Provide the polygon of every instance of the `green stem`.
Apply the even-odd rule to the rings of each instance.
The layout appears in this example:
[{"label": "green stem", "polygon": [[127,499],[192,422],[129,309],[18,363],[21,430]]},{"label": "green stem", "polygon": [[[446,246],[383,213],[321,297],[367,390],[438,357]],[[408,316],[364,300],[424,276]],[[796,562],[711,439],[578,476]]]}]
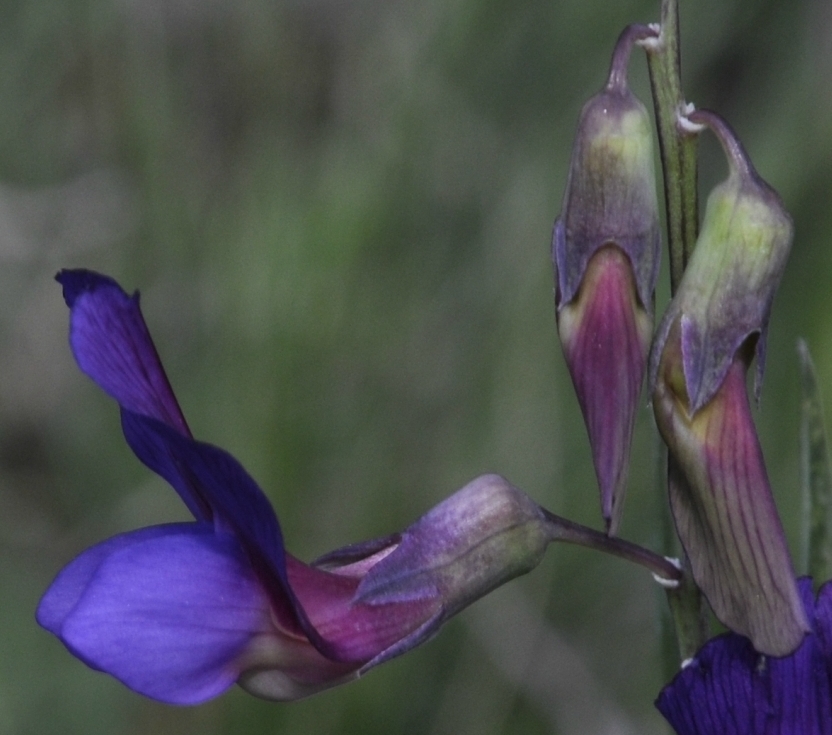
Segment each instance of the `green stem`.
[{"label": "green stem", "polygon": [[[672,619],[675,627],[679,658],[681,663],[694,657],[703,644],[707,641],[709,634],[708,608],[703,604],[703,596],[690,574],[685,574],[677,587],[667,589],[666,594]],[[674,676],[679,667],[674,666],[666,674]]]},{"label": "green stem", "polygon": [[[682,662],[693,657],[710,636],[709,623],[709,610],[704,597],[689,571],[690,566],[686,557],[682,562],[686,573],[682,582],[676,589],[667,589],[667,597],[674,625],[679,658]],[[676,496],[690,496],[691,492],[684,475],[676,462],[669,456],[667,481],[669,493]],[[676,673],[674,666],[668,674]]]},{"label": "green stem", "polygon": [[682,94],[679,34],[678,0],[662,0],[660,37],[642,43],[648,54],[648,66],[656,116],[663,175],[667,220],[668,244],[670,255],[671,293],[675,293],[689,258],[694,248],[698,229],[697,167],[696,155],[697,135],[681,130],[677,123],[679,114],[685,110],[685,101]]},{"label": "green stem", "polygon": [[[695,245],[698,232],[697,162],[696,156],[697,135],[680,127],[678,123],[680,115],[687,110],[681,84],[681,66],[678,0],[662,0],[660,31],[658,38],[641,42],[647,53],[649,74],[656,118],[664,186],[670,267],[671,295],[675,294]],[[683,661],[693,656],[709,637],[707,606],[703,596],[690,574],[686,573],[677,587],[666,589],[679,657]],[[684,481],[680,470],[672,456],[667,457],[667,482]],[[674,537],[669,514],[664,514],[663,522],[667,525],[665,536]],[[675,666],[667,660],[668,675],[675,673]]]},{"label": "green stem", "polygon": [[832,476],[826,431],[823,418],[822,405],[814,366],[806,343],[801,339],[797,344],[801,365],[802,390],[801,431],[801,469],[804,500],[804,536],[807,540],[806,567],[817,586],[832,577]]}]

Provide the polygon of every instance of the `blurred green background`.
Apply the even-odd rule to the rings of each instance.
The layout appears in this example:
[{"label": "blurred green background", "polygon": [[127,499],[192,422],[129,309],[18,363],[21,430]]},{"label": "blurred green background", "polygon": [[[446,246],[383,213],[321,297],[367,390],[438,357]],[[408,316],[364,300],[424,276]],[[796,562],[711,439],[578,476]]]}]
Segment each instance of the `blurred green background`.
[{"label": "blurred green background", "polygon": [[[116,407],[74,367],[66,342],[67,313],[52,277],[59,267],[89,267],[115,276],[129,290],[141,287],[146,318],[195,434],[231,450],[260,482],[279,511],[288,547],[305,560],[346,543],[397,531],[477,474],[498,471],[555,512],[600,528],[596,487],[583,426],[555,336],[549,239],[562,194],[574,127],[582,102],[603,84],[614,39],[626,23],[658,20],[658,0],[387,0],[38,0],[0,4],[0,682],[0,734],[424,733],[434,735],[517,733],[662,733],[666,729],[651,703],[663,683],[658,634],[662,597],[645,571],[579,549],[552,547],[540,568],[481,601],[446,626],[436,640],[347,686],[292,705],[261,702],[236,689],[202,707],[178,709],[147,701],[73,658],[32,620],[39,597],[57,571],[83,548],[123,530],[187,517],[175,494],[134,459],[121,438]],[[797,335],[811,343],[832,417],[832,247],[832,6],[825,0],[682,0],[683,74],[688,99],[721,112],[738,130],[762,175],[780,191],[796,221],[796,244],[773,315],[766,388],[757,418],[774,488],[795,555],[800,555]],[[647,408],[639,415],[623,536],[658,549],[658,522],[665,500],[654,486],[656,444]],[[710,138],[702,146],[704,188],[723,176],[724,162]],[[647,97],[645,62],[639,53],[632,62],[633,85]]]}]

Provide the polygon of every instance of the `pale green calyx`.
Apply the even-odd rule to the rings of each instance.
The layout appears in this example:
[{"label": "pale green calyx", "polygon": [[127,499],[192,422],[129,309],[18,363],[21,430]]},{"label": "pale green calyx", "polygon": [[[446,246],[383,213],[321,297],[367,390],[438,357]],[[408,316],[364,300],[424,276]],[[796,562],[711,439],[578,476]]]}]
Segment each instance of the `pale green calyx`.
[{"label": "pale green calyx", "polygon": [[558,309],[572,300],[580,287],[588,262],[600,248],[612,244],[624,251],[630,260],[641,305],[651,314],[659,260],[660,239],[651,124],[647,110],[628,88],[626,70],[633,42],[655,34],[655,30],[642,26],[630,26],[622,33],[615,50],[607,83],[604,89],[585,104],[578,124],[561,214],[555,224],[552,258],[557,272]]},{"label": "pale green calyx", "polygon": [[442,599],[443,617],[449,616],[505,582],[532,569],[539,563],[551,538],[549,526],[540,507],[525,494],[498,475],[484,475],[474,480],[430,511],[405,531],[395,551],[378,563],[362,581],[357,592],[356,601],[373,605],[437,595]]},{"label": "pale green calyx", "polygon": [[685,383],[689,401],[689,409],[693,414],[712,398],[722,382],[738,350],[749,337],[756,335],[757,376],[756,391],[759,396],[765,362],[766,333],[772,302],[790,251],[793,231],[792,222],[776,192],[758,176],[737,138],[720,117],[706,111],[695,111],[688,116],[692,122],[704,124],[715,132],[725,150],[730,166],[729,177],[713,190],[708,199],[701,233],[676,295],[668,308],[657,333],[651,357],[650,376],[651,389],[655,385],[659,361],[673,324],[680,322]]}]

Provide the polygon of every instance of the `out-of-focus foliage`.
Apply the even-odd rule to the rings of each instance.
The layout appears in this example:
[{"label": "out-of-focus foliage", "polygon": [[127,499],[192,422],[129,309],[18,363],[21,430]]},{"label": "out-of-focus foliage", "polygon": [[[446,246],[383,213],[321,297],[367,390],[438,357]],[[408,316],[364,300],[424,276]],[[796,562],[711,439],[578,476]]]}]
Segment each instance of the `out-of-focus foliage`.
[{"label": "out-of-focus foliage", "polygon": [[[658,596],[645,572],[582,550],[553,547],[539,570],[482,601],[446,627],[435,641],[348,686],[290,706],[264,703],[236,691],[204,707],[181,710],[146,701],[74,659],[32,620],[38,598],[58,569],[83,548],[118,531],[186,517],[174,493],[137,463],[121,440],[116,407],[75,369],[66,342],[67,313],[51,275],[61,266],[97,268],[142,291],[145,313],[196,436],[231,449],[262,484],[278,509],[289,548],[305,559],[352,541],[397,531],[478,473],[499,471],[553,511],[599,527],[597,493],[583,425],[555,337],[549,239],[565,181],[572,134],[582,102],[602,86],[614,40],[624,24],[657,20],[659,0],[381,1],[18,0],[0,5],[0,702],[0,733],[364,733],[658,733],[664,728],[651,703],[660,686]],[[782,3],[775,0],[682,0],[683,74],[688,98],[716,109],[736,127],[762,175],[782,194],[797,223],[794,252],[773,311],[766,385],[758,420],[776,498],[797,551],[799,496],[797,334],[808,338],[823,386],[832,381],[832,332],[829,328],[832,239],[832,12],[827,2]],[[654,489],[654,438],[646,410],[639,415],[622,536],[658,548],[660,498]],[[703,185],[724,175],[713,141],[703,145]],[[643,58],[632,61],[636,92],[647,97]]]}]

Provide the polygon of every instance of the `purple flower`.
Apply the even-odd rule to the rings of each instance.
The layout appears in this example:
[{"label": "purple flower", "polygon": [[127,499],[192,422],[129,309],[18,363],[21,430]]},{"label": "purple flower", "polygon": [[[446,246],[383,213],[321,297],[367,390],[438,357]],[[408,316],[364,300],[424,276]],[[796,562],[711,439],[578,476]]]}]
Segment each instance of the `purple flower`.
[{"label": "purple flower", "polygon": [[590,99],[583,107],[573,148],[561,215],[555,223],[552,252],[556,275],[557,326],[566,361],[585,420],[600,491],[602,512],[609,535],[615,535],[620,522],[627,480],[632,436],[653,328],[653,302],[659,262],[660,239],[650,117],[627,85],[627,65],[633,43],[656,33],[647,27],[629,26],[618,39],[605,89]]},{"label": "purple flower", "polygon": [[756,354],[758,394],[761,385],[767,331],[772,304],[792,243],[792,222],[777,193],[759,177],[737,137],[724,121],[715,114],[700,110],[690,114],[690,121],[710,127],[722,144],[729,164],[729,176],[710,193],[697,243],[678,289],[659,326],[651,353],[650,380],[656,424],[673,460],[668,485],[672,514],[695,581],[707,598],[717,618],[730,629],[751,639],[758,651],[774,656],[790,654],[800,643],[807,628],[784,531],[773,498],[746,388],[746,372]]},{"label": "purple flower", "polygon": [[728,633],[709,641],[660,694],[655,704],[680,735],[832,735],[832,584],[828,583],[821,588],[816,601],[813,600],[811,579],[803,578],[799,582],[801,596],[812,631],[791,655],[781,658],[767,657],[756,652],[748,639],[733,633]]},{"label": "purple flower", "polygon": [[44,596],[37,611],[37,621],[90,667],[109,673],[140,694],[173,704],[195,704],[217,696],[236,682],[255,695],[278,700],[295,699],[348,680],[430,638],[447,618],[500,584],[535,567],[553,536],[553,523],[536,504],[498,475],[483,475],[470,483],[399,534],[338,550],[308,566],[285,552],[278,520],[264,494],[240,464],[225,451],[193,439],[167,379],[139,308],[138,294],[129,297],[113,279],[86,271],[63,271],[57,276],[71,311],[70,344],[79,367],[120,404],[124,437],[139,459],[175,487],[196,521],[152,527],[116,536],[85,551],[61,571]]}]

